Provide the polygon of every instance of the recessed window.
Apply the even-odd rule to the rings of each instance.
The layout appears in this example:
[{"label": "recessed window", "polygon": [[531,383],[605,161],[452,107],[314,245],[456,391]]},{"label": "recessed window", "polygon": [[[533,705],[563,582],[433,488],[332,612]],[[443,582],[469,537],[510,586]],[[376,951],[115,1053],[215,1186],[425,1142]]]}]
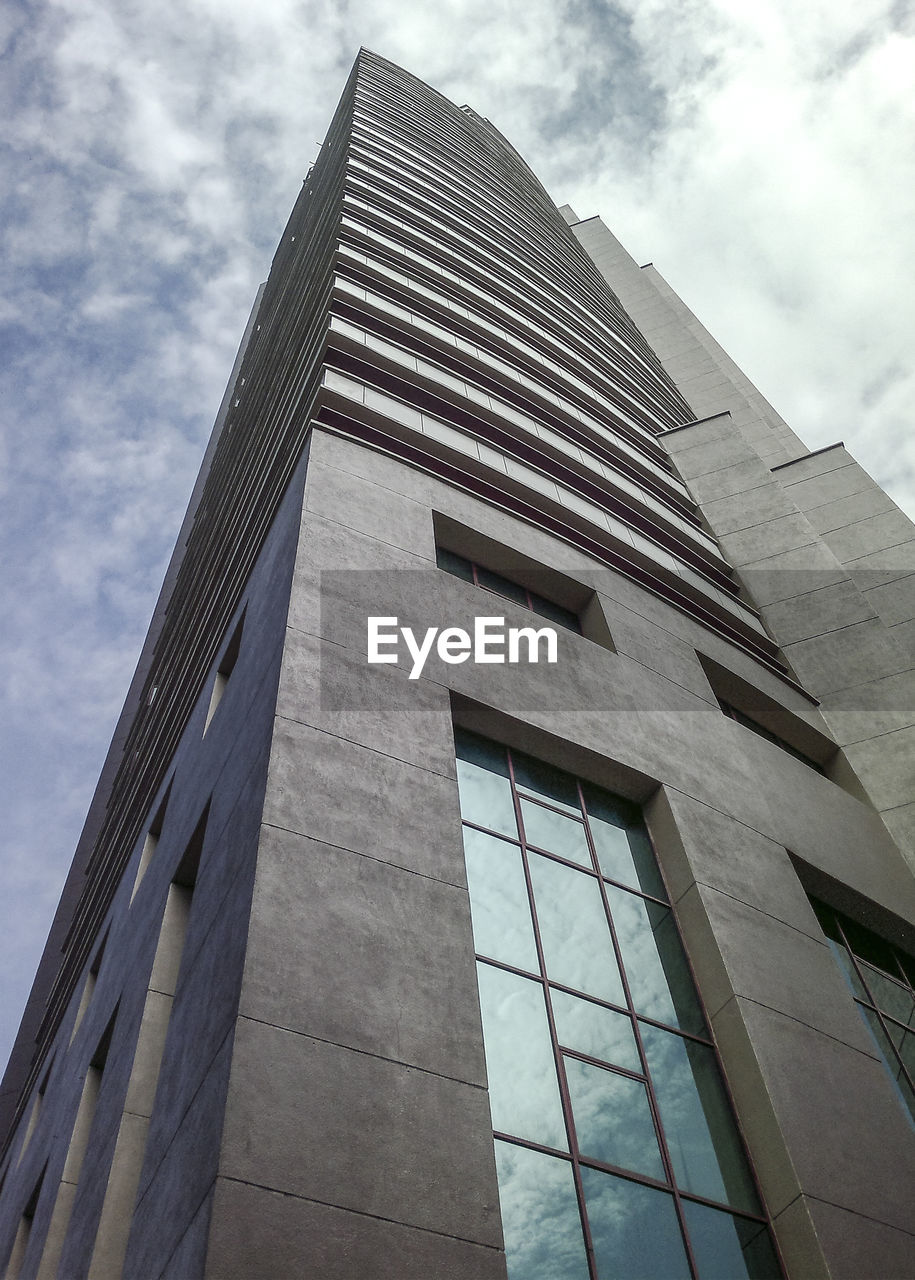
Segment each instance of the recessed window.
[{"label": "recessed window", "polygon": [[44,1097],[46,1093],[53,1063],[46,1070],[37,1090],[32,1106],[23,1143],[17,1163],[21,1162],[37,1125],[42,1108]]},{"label": "recessed window", "polygon": [[821,774],[825,775],[824,767],[793,746],[778,735],[730,703],[719,698],[718,702],[723,713],[744,727],[778,746],[786,752]]},{"label": "recessed window", "polygon": [[131,896],[132,901],[148,868],[154,857],[162,830],[171,790],[170,782],[166,792],[156,811],[146,835]]},{"label": "recessed window", "polygon": [[70,1039],[71,1045],[80,1026],[91,1001],[95,988],[103,959],[108,937],[108,930],[100,944],[90,965],[84,984],[76,1017]]},{"label": "recessed window", "polygon": [[820,923],[851,990],[858,1008],[874,1039],[898,1094],[915,1126],[915,958],[823,903],[810,899]]},{"label": "recessed window", "polygon": [[727,1276],[731,1280],[775,1280],[781,1273],[650,841],[637,806],[546,764],[460,730],[456,735],[458,776],[491,1108],[509,1280],[603,1280],[614,1275],[666,1280]]},{"label": "recessed window", "polygon": [[126,1253],[145,1152],[145,1135],[153,1110],[193,902],[193,894],[206,832],[209,804],[191,836],[168,890],[128,1087],[129,1108],[126,1103],[113,1155],[89,1270],[90,1275],[121,1276]]},{"label": "recessed window", "polygon": [[226,647],[222,658],[216,671],[204,728],[205,735],[218,707],[222,700],[239,655],[245,616],[243,613],[236,626]]},{"label": "recessed window", "polygon": [[45,1166],[23,1211],[14,1241],[12,1250],[5,1274],[7,1280],[17,1280],[22,1273],[25,1256],[28,1246],[33,1222],[41,1192],[46,1169]]},{"label": "recessed window", "polygon": [[524,586],[457,553],[438,547],[436,553],[438,567],[477,586],[487,592],[513,602],[580,635],[583,631],[577,614],[530,590]]}]

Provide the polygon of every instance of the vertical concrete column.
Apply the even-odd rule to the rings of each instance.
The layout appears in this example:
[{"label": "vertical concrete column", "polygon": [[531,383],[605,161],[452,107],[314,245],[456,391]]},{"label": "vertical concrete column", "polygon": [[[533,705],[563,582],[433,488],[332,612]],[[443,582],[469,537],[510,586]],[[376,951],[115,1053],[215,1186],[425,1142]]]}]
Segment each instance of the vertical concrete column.
[{"label": "vertical concrete column", "polygon": [[88,1067],[65,1161],[37,1273],[37,1280],[56,1280],[60,1260],[71,1217],[81,1171],[88,1146],[102,1078],[102,1067],[94,1061]]},{"label": "vertical concrete column", "polygon": [[[914,1173],[912,1137],[873,1039],[868,1035],[785,847],[719,809],[664,786],[654,797],[645,815],[668,879],[677,913],[789,1275],[800,1280],[860,1280],[865,1276],[900,1278],[912,1275],[915,1237],[911,1232],[910,1189]],[[908,874],[899,866],[900,906],[911,905],[913,895]],[[891,892],[894,879],[883,877],[883,889]]]},{"label": "vertical concrete column", "polygon": [[[912,801],[912,779],[915,774],[915,657],[905,619],[907,595],[894,607],[877,573],[891,575],[891,585],[907,578],[906,564],[915,564],[915,530],[900,511],[882,511],[821,534],[816,523],[834,524],[841,517],[828,496],[849,486],[864,497],[852,515],[880,502],[865,489],[857,466],[836,466],[842,453],[829,449],[771,470],[725,414],[664,433],[660,439],[799,682],[819,700],[821,713],[844,752],[834,776],[860,793],[880,812],[906,858],[915,866],[915,805]],[[873,541],[904,539],[882,552],[899,568],[866,568],[876,551],[857,555]],[[874,605],[902,621],[888,625]]]},{"label": "vertical concrete column", "polygon": [[430,1276],[493,1280],[504,1276],[492,1140],[462,849],[449,698],[443,685],[365,661],[366,615],[396,616],[416,627],[440,625],[432,516],[424,477],[404,466],[314,433],[277,708],[220,1165],[212,1213],[207,1268],[222,1280],[262,1275],[316,1274],[324,1280],[426,1280]]},{"label": "vertical concrete column", "polygon": [[804,624],[800,609],[791,610],[781,626],[791,625],[786,652],[800,666],[811,656],[813,637],[843,657],[847,676],[841,687],[821,692],[822,708],[847,757],[900,846],[915,857],[915,526],[839,443],[775,469],[775,477],[849,575],[842,593],[854,606],[821,619],[817,630]]},{"label": "vertical concrete column", "polygon": [[90,1276],[115,1277],[121,1274],[129,1236],[160,1068],[171,1012],[190,911],[191,890],[173,883],[169,889],[116,1144],[89,1270]]}]

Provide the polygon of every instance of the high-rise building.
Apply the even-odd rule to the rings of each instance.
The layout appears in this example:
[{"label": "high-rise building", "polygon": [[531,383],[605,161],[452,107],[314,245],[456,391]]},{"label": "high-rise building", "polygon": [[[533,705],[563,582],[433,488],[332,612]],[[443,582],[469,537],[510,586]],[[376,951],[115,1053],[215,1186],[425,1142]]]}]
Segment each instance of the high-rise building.
[{"label": "high-rise building", "polygon": [[0,1260],[8,1278],[403,1280],[889,1279],[915,1276],[915,940],[915,800],[912,795],[915,529],[839,444],[809,453],[652,268],[638,268],[599,221],[558,210],[498,130],[377,56],[361,52],[250,320],[3,1083]]}]

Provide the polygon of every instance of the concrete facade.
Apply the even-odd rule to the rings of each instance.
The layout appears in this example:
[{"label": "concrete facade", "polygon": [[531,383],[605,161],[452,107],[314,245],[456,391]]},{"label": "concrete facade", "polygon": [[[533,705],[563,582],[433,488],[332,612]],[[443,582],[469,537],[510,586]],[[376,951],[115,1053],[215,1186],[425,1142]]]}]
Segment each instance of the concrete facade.
[{"label": "concrete facade", "polygon": [[[10,1280],[50,1276],[361,1280],[503,1280],[507,1277],[455,765],[455,724],[540,759],[642,806],[788,1280],[915,1276],[915,1133],[809,900],[819,898],[910,955],[915,954],[912,528],[841,446],[810,455],[655,273],[638,269],[596,219],[567,227],[493,129],[372,55],[362,54],[332,128],[307,223],[320,241],[323,213],[338,197],[354,231],[335,259],[341,273],[307,401],[307,431],[264,535],[227,606],[175,750],[168,757],[61,1018],[20,1078],[5,1082],[15,1108],[0,1171],[0,1258]],[[361,95],[408,101],[493,161],[523,213],[580,271],[580,296],[555,295],[572,331],[588,306],[642,379],[636,411],[626,366],[615,390],[602,363],[580,387],[584,354],[514,298],[514,271],[490,265],[505,315],[494,338],[495,304],[473,310],[484,263],[436,259],[447,288],[435,294],[430,266],[372,328],[393,250],[370,257],[392,226],[365,213],[362,168],[337,196],[333,141],[358,130]],[[584,634],[561,629],[556,666],[449,665],[432,656],[416,681],[404,666],[366,663],[366,617],[393,616],[420,631],[500,612],[509,625],[530,626],[531,611],[436,567],[442,547],[575,611]],[[271,323],[294,329],[276,289],[310,264],[294,213],[235,377],[257,386]],[[415,264],[430,213],[400,214]],[[151,666],[167,693],[168,627]],[[217,470],[234,440],[231,414],[210,465]],[[738,705],[770,738],[723,714],[720,702]],[[540,373],[526,353],[538,337]],[[641,413],[655,428],[626,426]]]}]

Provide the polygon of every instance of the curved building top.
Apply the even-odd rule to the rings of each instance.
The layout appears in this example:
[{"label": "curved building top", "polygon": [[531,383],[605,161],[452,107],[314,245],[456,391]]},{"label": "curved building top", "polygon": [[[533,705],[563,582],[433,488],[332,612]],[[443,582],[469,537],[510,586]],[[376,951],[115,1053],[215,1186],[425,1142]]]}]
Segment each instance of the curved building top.
[{"label": "curved building top", "polygon": [[356,65],[349,122],[331,133],[285,236],[288,252],[307,234],[329,170],[341,169],[342,185],[321,388],[312,414],[316,423],[407,459],[551,531],[638,581],[771,665],[776,653],[755,612],[741,601],[728,564],[705,529],[656,436],[696,417],[533,174],[497,130],[470,109],[457,107],[434,90],[374,54],[362,50]]}]

